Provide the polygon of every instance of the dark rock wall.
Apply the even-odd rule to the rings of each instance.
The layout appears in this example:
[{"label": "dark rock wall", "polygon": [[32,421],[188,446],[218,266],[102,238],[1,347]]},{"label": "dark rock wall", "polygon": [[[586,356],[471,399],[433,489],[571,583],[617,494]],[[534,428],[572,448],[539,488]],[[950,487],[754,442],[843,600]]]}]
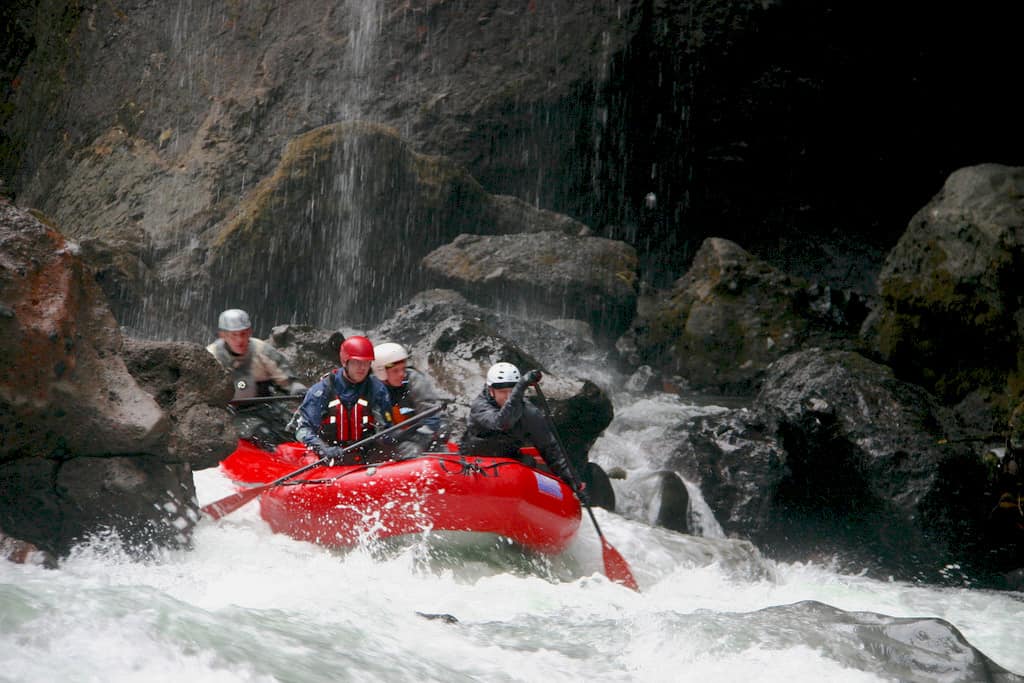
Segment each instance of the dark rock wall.
[{"label": "dark rock wall", "polygon": [[[619,136],[606,141],[608,169],[601,200],[584,221],[643,225],[640,249],[648,239],[674,273],[707,235],[731,238],[761,256],[783,259],[805,250],[798,275],[827,260],[808,237],[857,234],[884,248],[893,245],[910,217],[956,168],[985,161],[1019,164],[1024,155],[1024,144],[1009,132],[1015,127],[1007,69],[1016,61],[1012,26],[1020,25],[1020,9],[994,5],[940,8],[917,4],[809,2],[729,3],[707,1],[694,3],[647,2],[637,9],[643,17],[627,48],[612,58],[607,88],[608,119],[622,122]],[[659,197],[657,212],[645,217],[640,201],[649,190]]]},{"label": "dark rock wall", "polygon": [[[605,236],[625,239],[638,249],[644,278],[664,286],[680,275],[705,236],[725,237],[798,276],[829,273],[835,285],[870,290],[871,276],[912,215],[956,167],[984,162],[1024,163],[1024,144],[1015,132],[1016,5],[939,9],[934,6],[789,2],[533,2],[510,6],[495,2],[336,2],[229,4],[140,2],[130,7],[41,0],[4,9],[12,41],[3,53],[5,107],[0,114],[4,150],[0,174],[20,202],[40,208],[64,226],[75,216],[78,235],[126,244],[132,253],[108,273],[113,293],[133,291],[132,278],[160,279],[166,270],[202,267],[209,236],[254,185],[272,173],[290,139],[319,126],[358,119],[391,126],[419,153],[443,154],[461,165],[491,193],[508,194],[579,219]],[[122,320],[147,303],[129,300],[114,308]]]}]

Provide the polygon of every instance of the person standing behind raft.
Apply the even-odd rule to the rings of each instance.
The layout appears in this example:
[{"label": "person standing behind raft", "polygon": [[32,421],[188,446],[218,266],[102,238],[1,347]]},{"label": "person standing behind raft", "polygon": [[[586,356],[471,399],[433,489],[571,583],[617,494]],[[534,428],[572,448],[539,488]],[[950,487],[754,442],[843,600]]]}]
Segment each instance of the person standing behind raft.
[{"label": "person standing behind raft", "polygon": [[240,309],[228,309],[221,313],[218,320],[218,331],[219,339],[205,348],[231,373],[235,390],[234,399],[251,398],[271,395],[270,386],[275,385],[287,394],[300,395],[305,394],[306,386],[298,381],[283,355],[269,344],[259,339],[252,338],[252,326],[248,314]]},{"label": "person standing behind raft", "polygon": [[535,369],[522,376],[514,364],[499,361],[488,370],[484,389],[471,403],[466,432],[460,445],[460,453],[514,458],[520,459],[519,447],[531,444],[537,448],[545,462],[577,495],[581,503],[589,504],[589,498],[549,426],[545,415],[535,406],[524,399],[526,388],[541,381],[542,373]]},{"label": "person standing behind raft", "polygon": [[373,344],[364,336],[352,336],[343,341],[340,348],[341,367],[325,375],[309,389],[299,408],[295,437],[309,448],[325,457],[331,457],[331,465],[370,462],[387,459],[387,452],[378,446],[361,453],[351,451],[343,456],[342,449],[390,425],[390,398],[384,384],[369,372],[374,358]]},{"label": "person standing behind raft", "polygon": [[[398,343],[386,342],[374,347],[375,359],[372,364],[373,373],[386,385],[391,401],[391,419],[394,424],[399,424],[413,415],[441,404],[441,400],[429,378],[414,368],[408,366],[409,355],[406,349]],[[405,457],[413,457],[426,450],[434,449],[443,445],[442,421],[439,415],[425,419],[411,435],[402,438],[400,449]]]}]

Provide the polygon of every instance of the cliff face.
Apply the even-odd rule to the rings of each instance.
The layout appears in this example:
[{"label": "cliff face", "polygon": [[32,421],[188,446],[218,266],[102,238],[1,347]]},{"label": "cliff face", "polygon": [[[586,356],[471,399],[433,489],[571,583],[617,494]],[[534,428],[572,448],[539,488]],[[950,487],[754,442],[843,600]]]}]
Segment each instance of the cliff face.
[{"label": "cliff face", "polygon": [[[664,285],[681,274],[706,236],[725,237],[798,275],[832,278],[834,284],[870,290],[874,271],[915,212],[957,167],[980,162],[1020,163],[1024,156],[1010,104],[1013,10],[918,12],[860,5],[733,2],[668,3],[655,0],[590,3],[555,1],[515,3],[375,0],[245,3],[138,2],[130,6],[42,0],[9,4],[4,11],[10,38],[4,53],[1,174],[19,205],[36,207],[73,233],[95,265],[121,323],[144,328],[152,323],[138,312],[188,308],[190,317],[154,334],[202,326],[220,304],[189,284],[208,276],[211,245],[260,182],[274,175],[290,142],[317,127],[358,120],[389,126],[412,153],[444,156],[474,178],[487,193],[513,195],[533,205],[571,215],[602,235],[626,240],[639,251],[642,278]],[[406,170],[339,154],[337,175],[354,178],[348,185],[308,187],[298,202],[305,213],[366,200],[362,177],[387,178]],[[340,234],[374,235],[381,226],[374,215],[354,216],[329,208]],[[370,282],[348,309],[355,317],[373,318],[371,302],[393,291],[393,283]],[[413,246],[420,231],[438,231],[413,208],[387,222],[408,224],[400,237]],[[446,191],[437,197],[453,221],[481,225],[479,215],[456,217],[463,196]],[[371,190],[405,208],[402,182],[378,184]]]},{"label": "cliff face", "polygon": [[[981,384],[1009,397],[998,401],[1004,414],[1017,402],[1016,241],[1001,239],[990,246],[1006,266],[980,284],[986,314],[946,304],[916,287],[930,277],[923,261],[919,275],[904,262],[927,250],[928,234],[898,241],[917,212],[955,170],[984,161],[1024,165],[1024,149],[1009,105],[1013,10],[915,13],[908,9],[742,2],[485,3],[376,1],[218,4],[150,1],[124,6],[42,0],[7,5],[9,40],[4,52],[3,177],[17,204],[38,209],[81,247],[122,326],[143,337],[204,340],[218,309],[238,305],[255,314],[259,335],[278,322],[372,326],[439,276],[420,259],[462,234],[493,235],[550,230],[615,238],[635,248],[640,295],[685,275],[706,238],[726,238],[801,285],[788,298],[815,306],[847,289],[878,310],[862,334],[865,347],[904,376],[956,403]],[[941,371],[945,364],[962,368],[978,335],[1007,340],[992,351],[997,371]],[[770,334],[774,344],[748,370],[754,386],[765,363],[811,339],[799,329]],[[964,321],[959,350],[937,353],[951,317]],[[746,364],[718,342],[715,368]],[[695,348],[673,339],[652,340],[660,348]],[[839,333],[848,337],[859,319],[847,316]],[[971,235],[948,229],[970,251]],[[640,348],[642,361],[671,367]],[[949,275],[973,288],[971,273]],[[891,249],[900,269],[882,266]],[[1016,235],[1014,218],[1000,228]]]}]

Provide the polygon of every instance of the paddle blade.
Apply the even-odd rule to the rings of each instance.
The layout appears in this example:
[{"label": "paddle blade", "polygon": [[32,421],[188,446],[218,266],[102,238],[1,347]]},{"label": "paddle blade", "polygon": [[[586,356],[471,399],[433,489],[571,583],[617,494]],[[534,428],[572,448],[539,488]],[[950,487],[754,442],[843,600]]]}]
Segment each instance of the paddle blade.
[{"label": "paddle blade", "polygon": [[209,504],[200,509],[205,514],[216,520],[236,510],[258,496],[262,492],[269,486],[260,486],[252,488],[246,489]]},{"label": "paddle blade", "polygon": [[627,562],[615,548],[602,536],[602,549],[605,572],[609,579],[635,591],[639,592],[639,587]]}]

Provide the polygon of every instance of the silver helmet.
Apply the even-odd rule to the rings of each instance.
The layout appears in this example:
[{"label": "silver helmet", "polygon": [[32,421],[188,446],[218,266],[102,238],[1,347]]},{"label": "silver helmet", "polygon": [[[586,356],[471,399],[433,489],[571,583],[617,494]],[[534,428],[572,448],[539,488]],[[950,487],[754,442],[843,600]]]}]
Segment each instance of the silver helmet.
[{"label": "silver helmet", "polygon": [[219,330],[230,332],[242,331],[252,327],[250,319],[247,313],[240,309],[228,309],[221,313],[218,320],[218,326]]}]

